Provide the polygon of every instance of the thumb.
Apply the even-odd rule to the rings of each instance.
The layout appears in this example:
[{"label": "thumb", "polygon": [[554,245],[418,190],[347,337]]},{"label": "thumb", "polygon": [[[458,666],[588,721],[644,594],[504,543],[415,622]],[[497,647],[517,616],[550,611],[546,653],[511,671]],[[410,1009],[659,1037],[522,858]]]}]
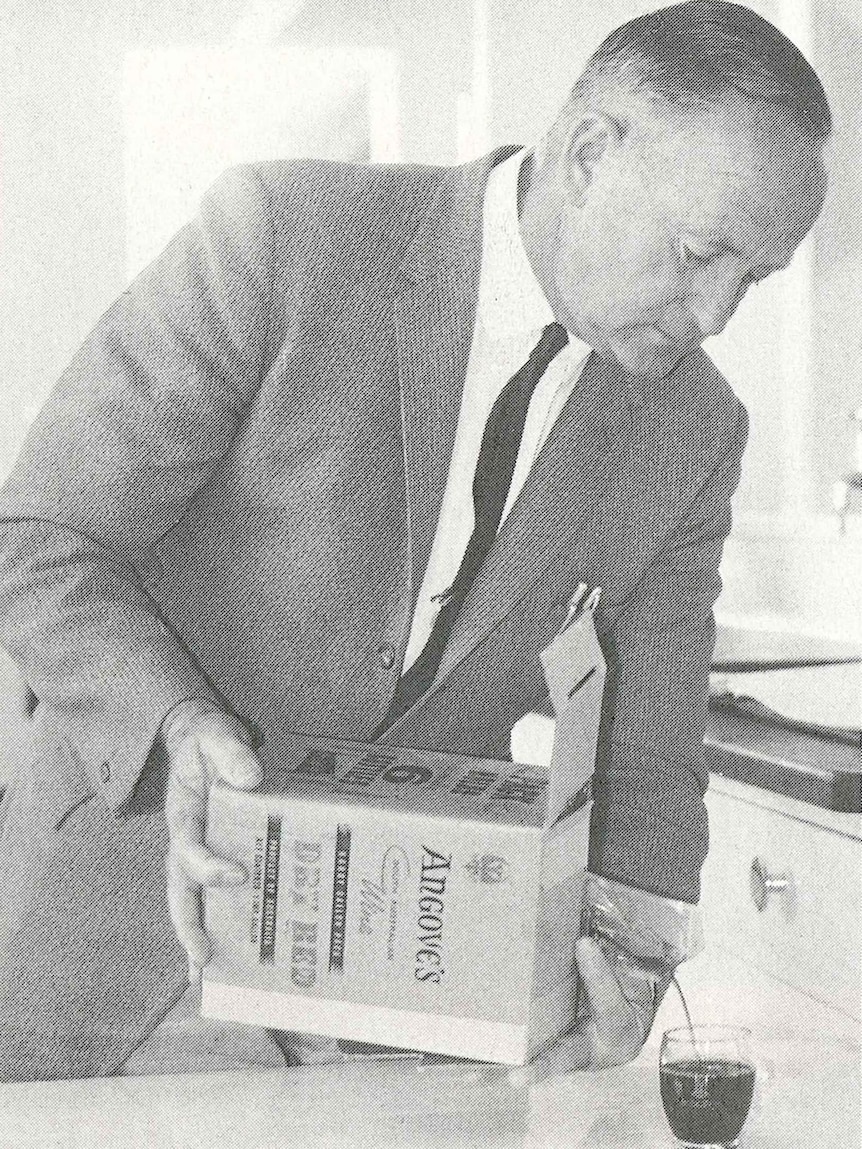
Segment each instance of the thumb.
[{"label": "thumb", "polygon": [[261,783],[263,774],[260,761],[253,749],[253,735],[238,718],[224,714],[211,714],[202,719],[197,733],[198,745],[209,766],[212,777],[242,789],[253,789]]}]

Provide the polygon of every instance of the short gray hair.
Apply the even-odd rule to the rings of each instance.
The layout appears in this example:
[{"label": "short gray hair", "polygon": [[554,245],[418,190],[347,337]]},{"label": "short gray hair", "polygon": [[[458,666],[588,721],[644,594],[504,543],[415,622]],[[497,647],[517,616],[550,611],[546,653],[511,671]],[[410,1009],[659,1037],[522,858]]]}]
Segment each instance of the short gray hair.
[{"label": "short gray hair", "polygon": [[773,25],[747,7],[724,0],[690,0],[637,17],[611,33],[590,58],[562,113],[612,87],[641,94],[654,101],[683,109],[714,105],[736,93],[753,101],[761,101],[783,110],[807,137],[818,143],[826,140],[832,133],[832,118],[826,94],[816,73],[800,50]]}]

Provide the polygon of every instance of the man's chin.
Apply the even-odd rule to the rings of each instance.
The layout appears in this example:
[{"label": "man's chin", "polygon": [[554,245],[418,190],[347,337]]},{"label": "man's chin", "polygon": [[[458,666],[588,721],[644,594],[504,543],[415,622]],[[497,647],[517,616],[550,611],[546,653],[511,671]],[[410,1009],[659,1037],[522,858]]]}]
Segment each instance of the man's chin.
[{"label": "man's chin", "polygon": [[610,352],[623,369],[632,375],[648,380],[658,380],[672,373],[684,357],[692,351],[692,347],[682,347],[676,344],[652,345],[632,340],[611,340],[610,345]]}]

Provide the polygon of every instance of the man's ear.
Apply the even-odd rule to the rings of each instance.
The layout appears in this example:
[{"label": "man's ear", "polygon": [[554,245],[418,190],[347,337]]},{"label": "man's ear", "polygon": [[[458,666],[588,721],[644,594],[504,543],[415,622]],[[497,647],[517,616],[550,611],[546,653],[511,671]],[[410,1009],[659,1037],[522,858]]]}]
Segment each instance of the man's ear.
[{"label": "man's ear", "polygon": [[604,113],[587,112],[574,123],[568,133],[561,158],[564,180],[570,196],[578,203],[582,203],[598,167],[614,148],[618,146],[625,136],[625,128],[620,122]]}]

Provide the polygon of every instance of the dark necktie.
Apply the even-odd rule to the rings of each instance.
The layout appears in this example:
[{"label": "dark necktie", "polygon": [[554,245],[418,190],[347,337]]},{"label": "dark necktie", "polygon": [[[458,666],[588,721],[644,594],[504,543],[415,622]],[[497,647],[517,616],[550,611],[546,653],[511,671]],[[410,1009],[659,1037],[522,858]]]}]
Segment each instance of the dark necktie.
[{"label": "dark necktie", "polygon": [[400,680],[388,714],[377,734],[400,717],[430,687],[439,666],[445,646],[455,621],[479,570],[496,537],[512,480],[531,397],[541,377],[554,356],[566,345],[568,338],[565,328],[556,322],[545,328],[539,341],[526,362],[506,384],[491,409],[482,438],[472,489],[475,519],[474,528],[455,578],[445,597],[428,640],[419,655]]}]

